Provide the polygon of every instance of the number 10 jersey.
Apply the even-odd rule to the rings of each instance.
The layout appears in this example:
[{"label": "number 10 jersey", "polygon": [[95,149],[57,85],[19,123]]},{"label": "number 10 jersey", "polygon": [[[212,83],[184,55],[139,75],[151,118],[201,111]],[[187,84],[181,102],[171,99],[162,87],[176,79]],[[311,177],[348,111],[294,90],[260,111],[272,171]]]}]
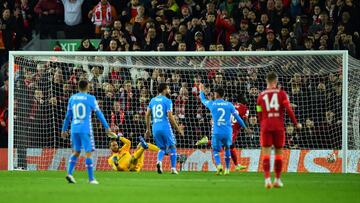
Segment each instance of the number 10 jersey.
[{"label": "number 10 jersey", "polygon": [[[109,126],[104,117],[97,103],[95,96],[85,93],[80,92],[70,97],[68,104],[66,116],[67,119],[71,118],[71,133],[75,133],[92,134],[92,129],[91,116],[93,110],[101,122],[105,128],[105,129],[109,129]],[[68,127],[68,121],[64,120],[63,133]]]}]

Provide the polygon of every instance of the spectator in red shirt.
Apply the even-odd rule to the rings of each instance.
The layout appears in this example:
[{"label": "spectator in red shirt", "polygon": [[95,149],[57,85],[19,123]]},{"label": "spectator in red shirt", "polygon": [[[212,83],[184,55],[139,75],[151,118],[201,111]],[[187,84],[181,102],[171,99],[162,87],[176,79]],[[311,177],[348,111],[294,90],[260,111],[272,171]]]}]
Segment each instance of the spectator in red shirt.
[{"label": "spectator in red shirt", "polygon": [[218,11],[218,12],[215,24],[216,28],[217,38],[217,42],[219,42],[228,46],[229,44],[230,46],[230,35],[235,32],[236,32],[235,22],[233,18],[231,18],[227,17],[227,15]]},{"label": "spectator in red shirt", "polygon": [[25,45],[32,39],[32,33],[34,26],[35,22],[34,5],[28,2],[28,0],[21,0],[21,1],[17,6],[16,4],[16,8],[14,12],[14,15],[16,18],[18,30],[17,28],[17,45],[21,47]]},{"label": "spectator in red shirt", "polygon": [[56,0],[39,0],[34,9],[35,13],[38,15],[39,19],[40,34],[40,38],[43,39],[50,37],[50,38],[55,39],[57,38],[57,33],[55,33],[59,30],[58,25],[59,23],[62,19],[63,12],[63,8],[61,4]]},{"label": "spectator in red shirt", "polygon": [[99,37],[104,32],[105,28],[111,26],[113,22],[113,21],[117,19],[117,12],[114,6],[111,5],[108,1],[109,0],[100,0],[100,2],[88,13],[88,17],[91,19],[95,26],[95,35]]}]

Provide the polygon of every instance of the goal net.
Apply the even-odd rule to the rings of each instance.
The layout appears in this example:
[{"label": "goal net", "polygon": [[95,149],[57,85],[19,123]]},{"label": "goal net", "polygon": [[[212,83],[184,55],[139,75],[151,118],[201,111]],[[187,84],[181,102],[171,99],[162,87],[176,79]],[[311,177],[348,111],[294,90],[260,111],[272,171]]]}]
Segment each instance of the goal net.
[{"label": "goal net", "polygon": [[[261,152],[259,142],[259,127],[256,116],[255,105],[258,93],[266,88],[265,79],[267,72],[274,71],[279,74],[279,86],[287,92],[298,120],[304,125],[302,130],[296,130],[286,117],[286,143],[284,171],[293,172],[342,172],[345,165],[348,172],[359,172],[360,142],[359,132],[360,78],[359,61],[347,56],[346,52],[308,52],[137,52],[70,52],[10,52],[10,120],[9,147],[9,170],[20,168],[31,170],[65,170],[71,151],[70,139],[61,139],[60,131],[65,115],[68,98],[77,91],[77,82],[86,79],[91,81],[91,94],[95,95],[104,114],[113,131],[122,132],[132,143],[132,148],[136,148],[139,135],[145,135],[145,113],[150,99],[157,95],[157,85],[165,81],[170,86],[175,118],[185,133],[184,137],[176,133],[178,161],[178,167],[185,171],[211,171],[215,170],[210,146],[195,146],[196,141],[205,136],[211,137],[211,114],[200,102],[198,84],[205,84],[208,99],[212,99],[214,87],[223,87],[226,91],[225,99],[236,103],[239,94],[245,96],[249,110],[248,123],[254,133],[248,134],[241,132],[235,142],[240,163],[247,166],[246,171],[261,171]],[[94,115],[92,120],[96,149],[93,155],[96,170],[111,170],[106,160],[111,153],[109,149],[109,139],[97,118]],[[157,153],[145,152],[144,170],[154,170]],[[336,159],[332,163],[328,161],[329,154],[334,154]],[[165,158],[164,168],[169,169],[169,158]],[[78,164],[77,171],[85,168],[84,164]],[[344,77],[348,77],[348,83],[343,83]],[[347,156],[347,164],[341,161]],[[154,143],[153,137],[147,140]]]}]

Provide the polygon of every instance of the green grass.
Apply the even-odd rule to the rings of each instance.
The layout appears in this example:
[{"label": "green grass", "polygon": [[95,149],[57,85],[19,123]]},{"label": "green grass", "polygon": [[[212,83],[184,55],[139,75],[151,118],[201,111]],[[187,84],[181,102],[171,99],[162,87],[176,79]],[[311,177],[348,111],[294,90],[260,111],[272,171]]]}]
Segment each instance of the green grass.
[{"label": "green grass", "polygon": [[58,202],[67,203],[114,202],[118,203],[151,202],[162,203],[179,202],[183,203],[222,202],[226,203],[235,202],[243,203],[260,202],[302,202],[307,203],[314,202],[318,203],[323,202],[338,203],[343,202],[360,203],[360,175],[356,174],[309,174],[285,173],[282,178],[285,185],[283,189],[265,189],[263,183],[263,177],[261,173],[232,173],[228,176],[216,176],[210,172],[183,172],[177,176],[169,174],[158,175],[154,172],[132,173],[102,172],[98,171],[95,174],[101,185],[87,185],[87,174],[83,172],[75,172],[78,184],[67,184],[64,178],[66,172],[50,172],[46,171],[38,172],[8,172],[2,171],[0,175],[0,202],[8,203],[13,202]]}]

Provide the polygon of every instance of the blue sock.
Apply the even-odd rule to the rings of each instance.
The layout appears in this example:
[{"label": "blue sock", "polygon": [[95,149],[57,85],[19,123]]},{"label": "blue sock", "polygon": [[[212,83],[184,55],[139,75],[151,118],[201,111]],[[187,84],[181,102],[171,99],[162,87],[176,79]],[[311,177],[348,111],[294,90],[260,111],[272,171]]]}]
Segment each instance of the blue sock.
[{"label": "blue sock", "polygon": [[158,157],[157,160],[158,162],[162,162],[163,158],[165,154],[165,150],[161,149],[158,153]]},{"label": "blue sock", "polygon": [[174,147],[175,148],[171,148],[170,151],[170,156],[171,168],[176,168],[176,158],[177,160],[176,148]]},{"label": "blue sock", "polygon": [[215,151],[214,149],[213,154],[215,162],[216,167],[217,166],[221,164],[220,160],[220,156],[219,151]]},{"label": "blue sock", "polygon": [[69,159],[69,163],[67,173],[70,175],[74,174],[73,173],[73,171],[76,165],[78,157],[77,157],[73,155],[71,155]]},{"label": "blue sock", "polygon": [[94,180],[93,164],[92,158],[86,158],[85,160],[85,164],[87,169],[89,180],[90,181]]},{"label": "blue sock", "polygon": [[226,169],[229,169],[230,168],[230,164],[231,156],[230,149],[226,149],[225,152],[225,161]]}]

